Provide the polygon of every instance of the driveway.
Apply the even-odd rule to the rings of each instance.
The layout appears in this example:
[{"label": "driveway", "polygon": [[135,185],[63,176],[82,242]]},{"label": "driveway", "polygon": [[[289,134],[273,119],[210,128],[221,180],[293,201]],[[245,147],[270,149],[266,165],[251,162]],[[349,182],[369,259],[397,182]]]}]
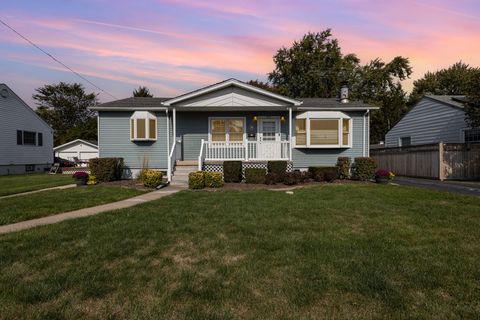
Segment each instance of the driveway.
[{"label": "driveway", "polygon": [[442,191],[457,193],[467,195],[480,196],[480,182],[476,183],[469,182],[453,181],[443,181],[426,179],[405,177],[400,177],[396,176],[394,182],[400,185],[412,186],[431,189]]}]

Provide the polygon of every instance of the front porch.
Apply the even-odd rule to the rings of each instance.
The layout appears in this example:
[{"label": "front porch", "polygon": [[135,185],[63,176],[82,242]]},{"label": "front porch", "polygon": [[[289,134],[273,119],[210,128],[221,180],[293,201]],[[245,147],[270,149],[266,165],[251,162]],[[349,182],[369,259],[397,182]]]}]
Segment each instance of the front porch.
[{"label": "front porch", "polygon": [[285,160],[291,160],[290,142],[286,140],[282,141],[251,141],[247,140],[240,142],[226,142],[206,141],[202,139],[200,152],[198,162],[200,164],[205,161],[226,161],[231,160],[254,161]]}]

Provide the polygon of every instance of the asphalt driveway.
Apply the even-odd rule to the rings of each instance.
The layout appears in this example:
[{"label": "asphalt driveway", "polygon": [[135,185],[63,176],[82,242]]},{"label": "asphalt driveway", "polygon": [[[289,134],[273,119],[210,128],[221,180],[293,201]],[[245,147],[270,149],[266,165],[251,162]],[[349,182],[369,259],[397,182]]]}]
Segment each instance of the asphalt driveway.
[{"label": "asphalt driveway", "polygon": [[406,185],[443,191],[475,196],[480,196],[480,182],[476,183],[469,182],[453,181],[443,181],[426,179],[405,177],[396,176],[394,182],[400,185]]}]

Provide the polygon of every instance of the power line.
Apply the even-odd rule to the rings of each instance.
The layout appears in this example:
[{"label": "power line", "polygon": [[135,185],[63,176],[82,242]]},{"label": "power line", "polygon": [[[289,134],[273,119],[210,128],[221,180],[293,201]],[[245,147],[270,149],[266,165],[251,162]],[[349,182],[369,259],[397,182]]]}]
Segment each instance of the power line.
[{"label": "power line", "polygon": [[12,27],[2,20],[0,18],[0,23],[2,24],[12,31],[20,37],[49,57],[56,62],[88,83],[100,91],[106,94],[115,99],[119,99],[113,95],[106,91],[101,88],[68,66],[40,47],[17,31]]}]

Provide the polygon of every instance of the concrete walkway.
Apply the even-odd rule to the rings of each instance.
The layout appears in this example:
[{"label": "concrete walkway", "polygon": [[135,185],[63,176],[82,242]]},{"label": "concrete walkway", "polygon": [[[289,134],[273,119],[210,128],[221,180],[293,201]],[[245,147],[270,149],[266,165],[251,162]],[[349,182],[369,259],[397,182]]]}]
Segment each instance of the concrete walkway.
[{"label": "concrete walkway", "polygon": [[70,185],[65,185],[61,186],[53,187],[42,189],[31,191],[20,193],[13,194],[5,196],[1,196],[0,199],[2,199],[20,196],[42,192],[52,190],[59,190],[71,188],[76,187],[76,184],[68,184]]},{"label": "concrete walkway", "polygon": [[401,177],[397,176],[392,182],[401,185],[405,185],[418,187],[432,189],[442,191],[457,193],[467,195],[476,196],[480,196],[480,183],[476,184],[472,183],[457,181],[443,181],[426,179],[405,177]]},{"label": "concrete walkway", "polygon": [[186,186],[176,185],[171,185],[162,189],[143,194],[142,195],[120,201],[83,209],[68,212],[45,217],[19,222],[18,223],[0,226],[0,234],[4,234],[23,230],[39,226],[52,224],[71,219],[95,215],[103,212],[126,208],[134,206],[138,204],[162,198],[180,191],[186,189]]}]

